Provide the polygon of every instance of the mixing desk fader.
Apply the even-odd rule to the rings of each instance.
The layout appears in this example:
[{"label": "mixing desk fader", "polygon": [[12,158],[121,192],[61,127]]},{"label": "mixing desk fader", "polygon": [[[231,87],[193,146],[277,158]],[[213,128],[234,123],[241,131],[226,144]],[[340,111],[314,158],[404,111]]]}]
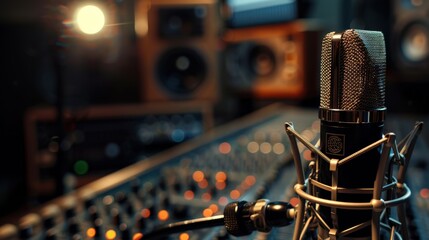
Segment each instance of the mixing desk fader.
[{"label": "mixing desk fader", "polygon": [[[0,239],[139,239],[141,233],[149,232],[158,226],[179,221],[222,214],[224,206],[230,202],[240,200],[253,201],[264,198],[276,201],[287,201],[292,203],[296,200],[293,188],[296,174],[291,157],[289,142],[284,129],[284,121],[293,122],[296,130],[312,143],[316,143],[319,137],[319,122],[316,110],[288,107],[276,103],[229,124],[215,129],[201,137],[189,141],[162,153],[141,161],[89,184],[70,194],[58,198],[11,222],[0,227]],[[427,181],[423,177],[427,171],[427,160],[424,154],[429,147],[421,139],[415,150],[419,163],[410,167],[410,172],[418,178],[412,181],[413,195],[409,212],[414,239],[425,239],[428,228],[428,211],[429,193]],[[203,229],[172,234],[162,239],[240,239],[229,235],[223,226]],[[254,233],[241,239],[291,239],[293,232],[293,226],[273,229],[270,233]],[[310,160],[312,155],[303,146],[299,146],[303,159]],[[413,122],[406,120],[402,122],[410,122],[406,132],[412,128]],[[401,125],[389,124],[390,128],[398,129]]]}]

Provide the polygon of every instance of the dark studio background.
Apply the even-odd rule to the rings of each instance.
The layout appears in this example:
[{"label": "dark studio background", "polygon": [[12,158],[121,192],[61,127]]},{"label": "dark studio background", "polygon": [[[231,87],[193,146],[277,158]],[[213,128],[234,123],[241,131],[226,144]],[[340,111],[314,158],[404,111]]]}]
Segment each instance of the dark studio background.
[{"label": "dark studio background", "polygon": [[[52,44],[58,43],[54,33],[57,26],[53,21],[46,21],[50,18],[48,8],[52,2],[46,1],[15,0],[0,2],[0,149],[0,215],[6,215],[28,204],[26,180],[25,144],[23,124],[26,110],[39,106],[56,106],[56,80],[55,65],[52,54]],[[428,26],[429,8],[425,2],[416,7],[409,1],[362,1],[357,0],[351,1],[331,0],[327,1],[305,0],[299,1],[299,18],[308,18],[315,19],[321,27],[322,37],[326,32],[354,28],[383,31],[386,41],[388,63],[387,82],[387,107],[389,112],[412,113],[427,113],[427,91],[429,84],[429,55],[416,62],[403,60],[397,45],[403,35],[400,28],[414,22],[422,22],[422,26]],[[70,107],[83,107],[97,105],[124,104],[136,104],[141,102],[139,87],[142,81],[139,75],[139,53],[136,49],[136,37],[134,31],[134,2],[130,0],[115,1],[121,22],[128,23],[118,27],[113,38],[89,41],[82,39],[68,39],[63,42],[64,46],[57,47],[63,60],[64,105]],[[238,96],[227,96],[231,99],[238,99],[225,108],[221,100],[215,107],[215,123],[220,124],[272,102],[284,102],[295,105],[318,108],[318,95],[296,101],[285,98],[275,99],[251,99]],[[318,60],[320,52],[314,52],[313,57]],[[429,42],[429,27],[425,35]],[[428,52],[428,41],[425,47]],[[314,82],[316,88],[319,83]]]}]

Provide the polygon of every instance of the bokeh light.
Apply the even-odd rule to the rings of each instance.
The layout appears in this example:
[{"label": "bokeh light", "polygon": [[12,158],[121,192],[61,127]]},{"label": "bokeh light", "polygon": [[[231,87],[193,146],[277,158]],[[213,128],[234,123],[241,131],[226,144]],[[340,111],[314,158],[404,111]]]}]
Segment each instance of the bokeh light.
[{"label": "bokeh light", "polygon": [[75,22],[79,30],[86,34],[91,35],[95,34],[101,31],[103,28],[105,24],[105,17],[103,12],[99,7],[92,5],[87,5],[78,9],[76,12],[75,18]]}]

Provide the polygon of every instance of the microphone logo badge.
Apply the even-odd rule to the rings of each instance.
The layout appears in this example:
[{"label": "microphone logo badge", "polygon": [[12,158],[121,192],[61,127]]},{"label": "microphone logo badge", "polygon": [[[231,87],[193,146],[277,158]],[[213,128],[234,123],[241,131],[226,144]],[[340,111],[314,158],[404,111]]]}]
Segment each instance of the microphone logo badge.
[{"label": "microphone logo badge", "polygon": [[345,146],[344,148],[345,142],[345,135],[341,134],[339,134],[327,133],[326,136],[326,152],[333,155],[344,156],[345,153],[344,152]]}]

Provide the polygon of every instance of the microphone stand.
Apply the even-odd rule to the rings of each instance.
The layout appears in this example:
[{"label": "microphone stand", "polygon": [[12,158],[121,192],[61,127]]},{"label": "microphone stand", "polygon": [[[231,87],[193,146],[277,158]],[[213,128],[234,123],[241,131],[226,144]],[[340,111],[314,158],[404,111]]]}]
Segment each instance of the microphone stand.
[{"label": "microphone stand", "polygon": [[[391,132],[378,141],[345,158],[347,162],[375,147],[383,145],[380,164],[373,191],[373,200],[369,202],[343,202],[319,198],[315,193],[312,184],[313,171],[308,178],[304,178],[304,174],[297,143],[297,139],[314,154],[329,160],[322,152],[294,130],[292,123],[286,123],[285,128],[291,142],[291,148],[298,174],[298,180],[294,191],[299,195],[300,203],[295,207],[286,202],[271,202],[266,199],[260,199],[255,202],[238,201],[227,204],[224,210],[224,214],[205,218],[200,218],[173,223],[158,228],[148,233],[142,235],[142,239],[158,239],[164,236],[185,231],[220,226],[224,226],[229,234],[239,237],[249,235],[254,231],[267,232],[271,231],[272,227],[280,227],[287,226],[295,221],[293,240],[300,240],[308,236],[315,240],[314,229],[310,226],[317,222],[329,230],[330,239],[338,239],[371,224],[372,233],[371,238],[375,240],[380,239],[380,228],[389,234],[391,239],[410,239],[408,229],[404,204],[411,194],[410,190],[404,182],[405,174],[417,138],[423,127],[423,122],[416,122],[414,129],[397,145],[395,135]],[[318,205],[323,205],[340,208],[359,210],[372,209],[373,215],[371,220],[340,232],[331,229],[318,212]],[[390,212],[391,207],[397,207],[399,221],[392,217]],[[397,178],[393,177],[391,169],[395,164],[399,166]],[[382,191],[387,191],[386,200],[381,199]],[[307,187],[310,193],[304,192]],[[382,185],[385,179],[387,184]]]},{"label": "microphone stand", "polygon": [[56,97],[55,101],[56,123],[56,139],[58,146],[54,168],[55,172],[54,174],[55,186],[54,195],[57,196],[64,194],[64,186],[63,179],[66,172],[66,165],[64,157],[63,141],[65,136],[64,127],[64,80],[63,76],[64,58],[64,53],[66,46],[66,40],[67,36],[65,36],[67,30],[64,24],[65,17],[64,8],[66,1],[62,0],[59,2],[49,2],[46,7],[48,12],[47,13],[46,25],[48,26],[47,33],[50,38],[49,44],[51,57],[53,61],[53,69],[55,80],[55,89]]},{"label": "microphone stand", "polygon": [[[328,234],[330,239],[339,239],[363,228],[369,226],[371,227],[371,239],[380,240],[380,229],[390,233],[390,238],[409,239],[408,228],[406,222],[405,204],[411,195],[411,191],[404,181],[405,175],[417,138],[423,127],[423,122],[416,122],[414,129],[399,143],[400,152],[396,143],[396,135],[392,133],[385,134],[383,138],[340,160],[327,158],[317,147],[313,145],[295,131],[292,123],[286,122],[285,128],[291,143],[292,152],[298,177],[298,181],[294,188],[299,197],[300,201],[298,205],[296,222],[294,232],[294,240],[302,239],[302,234],[307,231],[308,223],[316,218],[319,223]],[[372,189],[338,189],[352,193],[354,192],[371,190],[374,198],[369,202],[345,202],[332,200],[319,197],[315,189],[321,185],[313,175],[315,170],[305,179],[301,164],[300,153],[298,149],[297,140],[310,150],[314,155],[330,163],[334,167],[353,160],[360,155],[365,153],[376,147],[382,146],[382,151],[375,181]],[[315,207],[321,205],[339,209],[362,210],[372,210],[372,219],[342,231],[328,225]],[[393,165],[398,165],[398,174],[397,178],[392,176]],[[398,209],[397,220],[390,214],[393,207]],[[322,186],[324,187],[333,191],[331,186]],[[311,211],[305,211],[309,205]],[[381,198],[386,191],[385,199]],[[333,173],[337,169],[333,168]]]},{"label": "microphone stand", "polygon": [[[63,69],[63,59],[61,46],[53,46],[54,68],[55,75],[56,81],[56,101],[55,105],[56,113],[56,123],[58,147],[56,155],[55,168],[55,195],[58,196],[64,194],[63,179],[66,165],[64,161],[64,154],[62,145],[65,133],[64,132],[64,91],[62,71]],[[56,44],[61,44],[60,42]]]}]

